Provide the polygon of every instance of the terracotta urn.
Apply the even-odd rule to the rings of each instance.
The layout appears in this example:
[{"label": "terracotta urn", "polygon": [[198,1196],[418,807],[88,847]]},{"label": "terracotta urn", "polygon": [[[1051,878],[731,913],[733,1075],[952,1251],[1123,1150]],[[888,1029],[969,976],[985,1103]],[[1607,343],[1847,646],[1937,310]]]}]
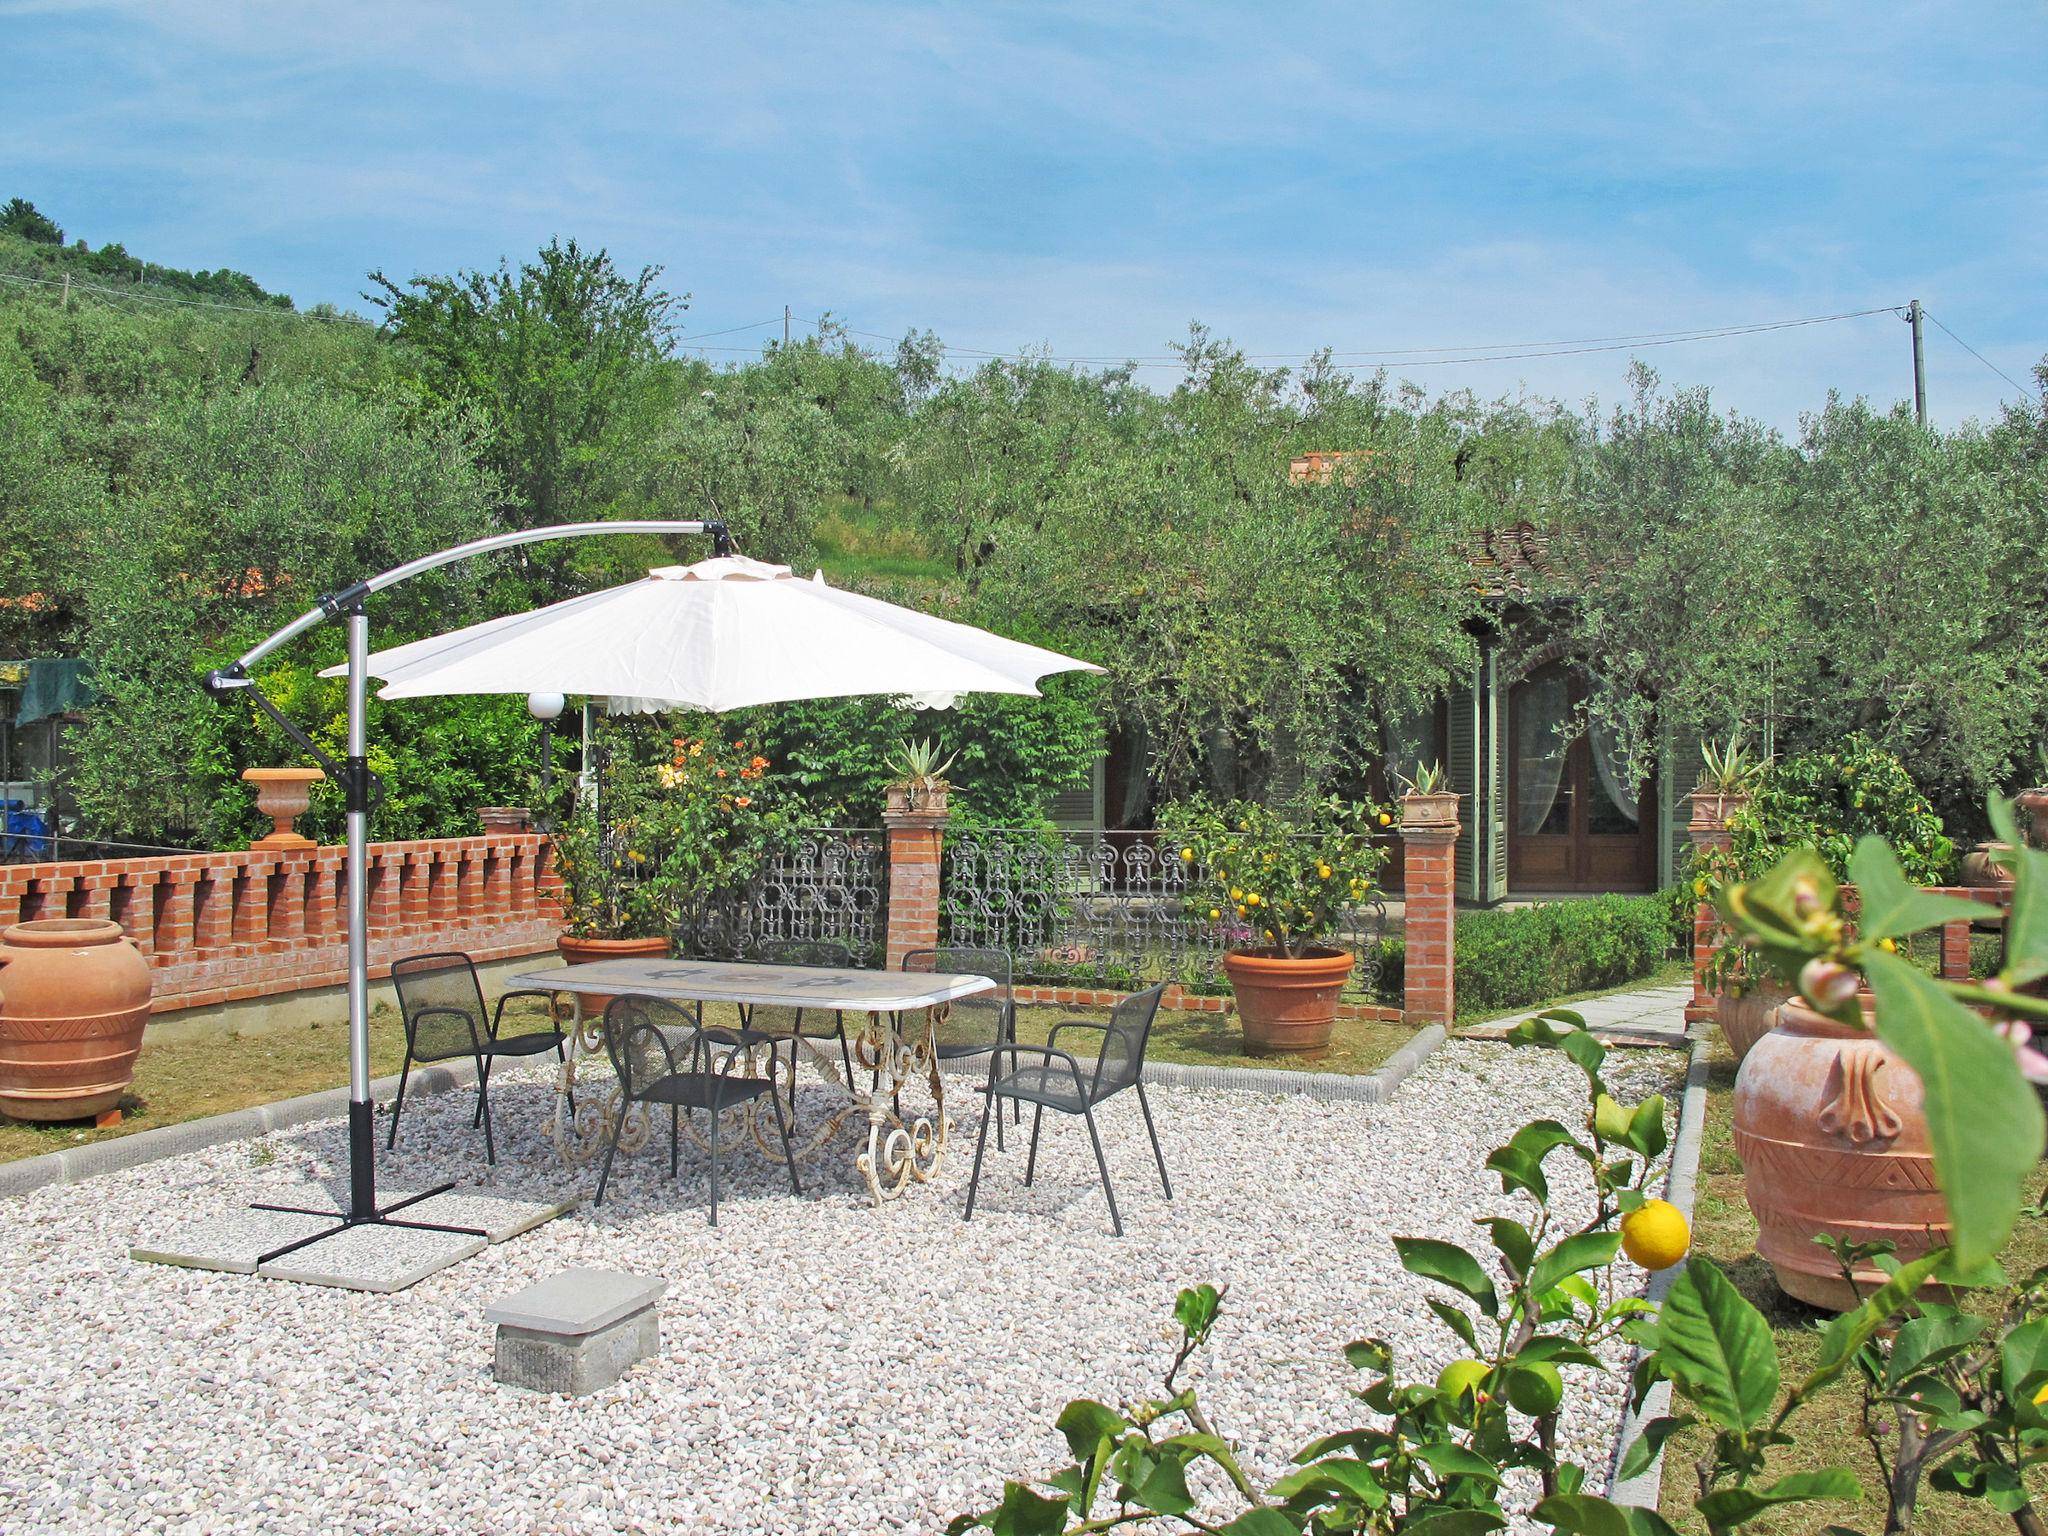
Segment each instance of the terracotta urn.
[{"label": "terracotta urn", "polygon": [[2048,787],[2034,787],[2019,791],[2014,798],[2014,803],[2026,820],[2024,835],[2029,843],[2038,848],[2048,849]]},{"label": "terracotta urn", "polygon": [[1936,1184],[1921,1080],[1872,1033],[1833,1021],[1795,998],[1781,1006],[1777,1027],[1755,1043],[1738,1071],[1733,1106],[1733,1146],[1745,1169],[1746,1196],[1759,1225],[1757,1251],[1773,1268],[1784,1292],[1818,1307],[1844,1311],[1885,1280],[1885,1273],[1870,1263],[1858,1268],[1853,1288],[1816,1237],[1824,1233],[1859,1242],[1889,1239],[1904,1263],[1948,1241],[1947,1209]]},{"label": "terracotta urn", "polygon": [[1317,1057],[1328,1052],[1338,1003],[1355,961],[1348,951],[1331,948],[1313,948],[1298,960],[1275,948],[1255,948],[1226,953],[1222,963],[1234,990],[1248,1054]]},{"label": "terracotta urn", "polygon": [[[585,938],[564,933],[557,936],[557,948],[566,964],[577,965],[620,959],[666,958],[670,951],[670,941],[664,936],[633,938]],[[610,994],[581,994],[580,1001],[583,1016],[588,1019],[602,1013],[614,998]]]},{"label": "terracotta urn", "polygon": [[294,819],[309,808],[311,785],[325,779],[325,772],[314,767],[246,768],[240,777],[255,787],[258,809],[273,819],[273,832],[251,842],[252,848],[279,850],[309,849],[317,846],[313,840],[295,832],[292,826]]},{"label": "terracotta urn", "polygon": [[1715,997],[1716,1022],[1739,1065],[1757,1042],[1775,1026],[1779,1009],[1793,994],[1770,981],[1750,981],[1743,984],[1741,992],[1720,992]]},{"label": "terracotta urn", "polygon": [[150,1010],[152,979],[149,964],[114,921],[65,918],[19,923],[0,933],[0,1113],[22,1120],[55,1121],[89,1118],[114,1110],[130,1084]]}]

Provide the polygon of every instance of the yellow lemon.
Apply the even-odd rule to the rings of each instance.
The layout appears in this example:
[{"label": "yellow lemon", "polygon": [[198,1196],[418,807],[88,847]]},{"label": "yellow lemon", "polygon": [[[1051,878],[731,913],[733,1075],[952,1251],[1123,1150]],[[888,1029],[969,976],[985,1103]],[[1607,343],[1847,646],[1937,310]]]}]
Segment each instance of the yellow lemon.
[{"label": "yellow lemon", "polygon": [[1894,939],[1887,937],[1879,941],[1879,947],[1887,953],[1896,953],[1897,949],[1897,945]]},{"label": "yellow lemon", "polygon": [[1260,896],[1256,893],[1248,893],[1245,897],[1245,905],[1254,907],[1260,904],[1261,900]]},{"label": "yellow lemon", "polygon": [[1236,912],[1238,916],[1243,917],[1247,915],[1248,910],[1246,906],[1241,903],[1236,906]]},{"label": "yellow lemon", "polygon": [[1230,897],[1234,902],[1243,900],[1243,892],[1240,888],[1232,887],[1230,891]]},{"label": "yellow lemon", "polygon": [[1210,908],[1208,915],[1209,919],[1213,921],[1220,919],[1220,910],[1216,908]]},{"label": "yellow lemon", "polygon": [[2033,1401],[2036,1406],[2041,1406],[2048,1403],[2048,1383],[2044,1383],[2034,1396]]},{"label": "yellow lemon", "polygon": [[1484,1397],[1479,1388],[1489,1374],[1489,1367],[1483,1362],[1475,1359],[1466,1358],[1455,1360],[1445,1367],[1437,1379],[1436,1389],[1447,1397],[1458,1398],[1469,1392],[1476,1397]]},{"label": "yellow lemon", "polygon": [[1182,848],[1180,856],[1183,861],[1192,862],[1195,856],[1193,848]]},{"label": "yellow lemon", "polygon": [[1377,818],[1379,825],[1384,826],[1392,825],[1392,816],[1386,812],[1380,812]]},{"label": "yellow lemon", "polygon": [[1330,866],[1326,864],[1318,864],[1318,871],[1319,878],[1326,881],[1330,879],[1332,875],[1332,870]]},{"label": "yellow lemon", "polygon": [[1623,1218],[1621,1223],[1622,1247],[1627,1256],[1646,1270],[1656,1271],[1668,1268],[1684,1257],[1690,1245],[1690,1231],[1685,1215],[1667,1201],[1658,1199],[1649,1201]]}]

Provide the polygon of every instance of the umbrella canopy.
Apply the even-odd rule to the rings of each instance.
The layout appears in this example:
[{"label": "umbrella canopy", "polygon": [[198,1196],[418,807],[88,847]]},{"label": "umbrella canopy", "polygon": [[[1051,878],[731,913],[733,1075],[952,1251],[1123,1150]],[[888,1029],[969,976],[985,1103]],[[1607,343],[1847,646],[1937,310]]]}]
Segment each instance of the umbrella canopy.
[{"label": "umbrella canopy", "polygon": [[1036,695],[1038,678],[1062,670],[1102,671],[1092,664],[887,602],[798,578],[787,568],[733,555],[653,570],[642,580],[378,652],[369,657],[368,673],[385,681],[380,698],[455,694],[552,692],[611,698],[617,707],[719,711],[799,699],[872,694],[899,695],[926,707],[946,707],[965,691]]}]

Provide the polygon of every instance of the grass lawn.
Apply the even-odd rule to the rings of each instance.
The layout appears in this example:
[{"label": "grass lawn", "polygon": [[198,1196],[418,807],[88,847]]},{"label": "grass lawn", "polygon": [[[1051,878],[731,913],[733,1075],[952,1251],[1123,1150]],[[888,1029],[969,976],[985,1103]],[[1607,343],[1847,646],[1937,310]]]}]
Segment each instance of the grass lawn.
[{"label": "grass lawn", "polygon": [[[1754,1254],[1756,1225],[1744,1197],[1741,1166],[1733,1151],[1731,1122],[1735,1061],[1717,1039],[1710,1074],[1695,1217],[1695,1251],[1715,1259],[1770,1321],[1787,1381],[1804,1374],[1817,1360],[1818,1331],[1829,1316],[1785,1297],[1777,1289],[1769,1266]],[[1806,1536],[1832,1523],[1874,1533],[1884,1526],[1882,1478],[1857,1428],[1858,1388],[1845,1377],[1794,1420],[1800,1443],[1774,1451],[1767,1466],[1775,1473],[1835,1465],[1850,1467],[1869,1495],[1861,1506],[1810,1504],[1760,1516],[1742,1528],[1759,1536]],[[1660,1512],[1683,1532],[1705,1530],[1690,1510],[1699,1493],[1693,1463],[1710,1442],[1700,1431],[1687,1431],[1666,1444]],[[2014,1531],[2011,1520],[1983,1505],[1924,1489],[1914,1529],[1918,1536],[1987,1536]],[[2008,1273],[2023,1276],[2048,1259],[2048,1234],[2039,1223],[2021,1229],[2001,1258]],[[2029,1478],[2037,1503],[2048,1496],[2048,1478]]]},{"label": "grass lawn", "polygon": [[[1356,1075],[1370,1074],[1418,1032],[1415,1026],[1373,1021],[1338,1021],[1329,1052],[1320,1057],[1246,1055],[1240,1026],[1234,1015],[1209,1012],[1177,1012],[1161,1009],[1148,1048],[1148,1059],[1179,1064],[1329,1072]],[[1043,1043],[1053,1025],[1066,1018],[1108,1019],[1107,1008],[1031,1006],[1017,1009],[1018,1039],[1026,1043]],[[1085,1063],[1099,1046],[1099,1036],[1082,1033],[1062,1037],[1062,1050],[1070,1047]]]},{"label": "grass lawn", "polygon": [[[85,1145],[117,1136],[271,1102],[347,1083],[346,1025],[338,1016],[331,1024],[155,1043],[146,1038],[131,1090],[123,1100],[124,1120],[117,1128],[99,1132],[88,1122],[41,1124],[0,1118],[0,1162]],[[402,1062],[404,1041],[399,1015],[387,1004],[379,1006],[372,1017],[371,1062],[374,1075],[396,1074]]]}]

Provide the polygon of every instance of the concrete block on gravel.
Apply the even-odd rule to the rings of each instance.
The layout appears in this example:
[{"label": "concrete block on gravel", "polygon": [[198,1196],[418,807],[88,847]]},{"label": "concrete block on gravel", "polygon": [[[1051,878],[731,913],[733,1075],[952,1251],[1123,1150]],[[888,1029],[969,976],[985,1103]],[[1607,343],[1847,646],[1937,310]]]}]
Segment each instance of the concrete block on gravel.
[{"label": "concrete block on gravel", "polygon": [[617,1381],[634,1363],[659,1351],[659,1332],[655,1306],[666,1290],[666,1282],[614,1271],[576,1267],[529,1286],[486,1309],[486,1320],[496,1325],[494,1373],[499,1382],[528,1390],[578,1395],[596,1391]]}]

